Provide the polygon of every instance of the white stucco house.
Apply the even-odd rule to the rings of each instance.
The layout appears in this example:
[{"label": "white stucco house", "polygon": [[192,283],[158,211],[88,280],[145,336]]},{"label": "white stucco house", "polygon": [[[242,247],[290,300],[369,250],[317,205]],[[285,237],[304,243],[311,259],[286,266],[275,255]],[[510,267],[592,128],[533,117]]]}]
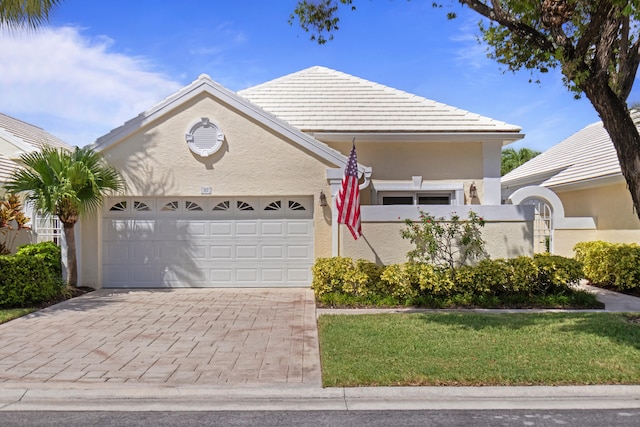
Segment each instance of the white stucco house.
[{"label": "white stucco house", "polygon": [[[67,149],[73,149],[70,145],[41,128],[4,114],[0,113],[0,194],[2,194],[3,185],[8,181],[15,170],[20,167],[20,158],[22,154],[40,150],[45,146]],[[22,235],[16,241],[14,246],[31,242],[52,240],[60,243],[61,230],[57,220],[53,218],[40,218],[27,204],[24,211],[31,220],[29,224],[35,233]]]},{"label": "white stucco house", "polygon": [[[418,218],[418,206],[437,216],[449,216],[453,211],[464,217],[471,208],[486,219],[485,238],[493,256],[513,256],[532,253],[533,207],[501,205],[500,154],[502,146],[522,138],[521,128],[323,67],[312,67],[236,93],[203,76],[100,138],[93,144],[124,176],[126,192],[106,200],[101,214],[78,223],[79,284],[98,287],[310,286],[312,265],[316,258],[340,255],[365,258],[384,264],[404,261],[409,245],[399,236],[405,218]],[[358,153],[362,207],[363,237],[356,241],[337,223],[334,204],[354,136]]]},{"label": "white stucco house", "polygon": [[[523,165],[502,177],[503,198],[514,203],[535,203],[542,214],[552,243],[551,248],[554,253],[565,256],[574,256],[573,248],[577,242],[601,240],[617,243],[640,243],[640,221],[634,211],[631,197],[626,187],[626,183],[621,171],[615,148],[601,121],[584,128]],[[640,112],[634,109],[631,116],[640,127]]]}]

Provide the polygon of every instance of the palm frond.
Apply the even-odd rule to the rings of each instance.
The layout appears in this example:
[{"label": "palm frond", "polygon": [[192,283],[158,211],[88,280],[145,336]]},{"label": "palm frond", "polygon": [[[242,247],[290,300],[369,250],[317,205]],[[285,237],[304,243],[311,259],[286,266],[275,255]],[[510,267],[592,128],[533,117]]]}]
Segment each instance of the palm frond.
[{"label": "palm frond", "polygon": [[45,147],[39,152],[26,153],[21,157],[24,167],[15,172],[7,187],[9,191],[26,193],[29,201],[40,211],[46,215],[58,215],[63,222],[67,219],[72,220],[80,215],[96,211],[101,205],[103,197],[111,192],[120,191],[123,187],[123,183],[119,173],[116,169],[106,164],[101,155],[89,148],[79,148],[71,152],[50,147]]}]

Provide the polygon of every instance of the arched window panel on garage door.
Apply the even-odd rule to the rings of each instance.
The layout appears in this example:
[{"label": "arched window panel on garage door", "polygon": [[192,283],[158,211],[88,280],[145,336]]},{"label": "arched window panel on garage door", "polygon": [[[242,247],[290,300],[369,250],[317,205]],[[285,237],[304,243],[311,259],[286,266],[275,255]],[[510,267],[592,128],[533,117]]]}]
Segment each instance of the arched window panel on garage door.
[{"label": "arched window panel on garage door", "polygon": [[106,198],[104,202],[104,206],[105,214],[110,215],[118,215],[129,214],[130,210],[130,205],[127,199]]},{"label": "arched window panel on garage door", "polygon": [[213,201],[211,210],[215,212],[228,212],[231,208],[231,201],[227,199],[227,200],[220,201],[218,202],[217,200]]},{"label": "arched window panel on garage door", "polygon": [[251,201],[250,199],[237,199],[236,202],[235,207],[237,212],[249,212],[254,211],[257,209],[253,206],[256,204],[255,201]]},{"label": "arched window panel on garage door", "polygon": [[139,198],[131,198],[131,212],[134,214],[139,214],[141,215],[155,213],[155,199]]},{"label": "arched window panel on garage door", "polygon": [[204,210],[203,206],[206,206],[206,201],[202,200],[202,201],[195,199],[186,199],[184,203],[184,211],[187,212],[203,212]]},{"label": "arched window panel on garage door", "polygon": [[286,203],[286,209],[287,217],[296,218],[313,218],[313,196],[296,196],[294,197],[288,197]]},{"label": "arched window panel on garage door", "polygon": [[313,214],[313,198],[310,196],[276,196],[272,197],[264,197],[260,198],[259,203],[260,216],[266,218],[312,218]]},{"label": "arched window panel on garage door", "polygon": [[180,210],[180,201],[177,199],[159,199],[159,201],[158,205],[161,206],[160,211],[161,212],[179,212]]},{"label": "arched window panel on garage door", "polygon": [[126,216],[137,217],[147,217],[154,216],[156,208],[155,199],[142,197],[128,197],[126,198],[106,198],[104,204],[104,212],[106,216],[122,217]]}]

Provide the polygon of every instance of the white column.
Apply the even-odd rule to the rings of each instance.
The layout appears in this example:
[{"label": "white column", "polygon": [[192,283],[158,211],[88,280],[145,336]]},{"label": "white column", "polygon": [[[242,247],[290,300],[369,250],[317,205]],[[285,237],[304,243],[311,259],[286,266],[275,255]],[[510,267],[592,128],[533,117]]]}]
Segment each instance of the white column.
[{"label": "white column", "polygon": [[500,182],[501,176],[500,172],[501,166],[501,157],[502,141],[496,141],[486,142],[483,143],[483,181],[484,193],[482,203],[484,205],[501,205],[501,187]]}]

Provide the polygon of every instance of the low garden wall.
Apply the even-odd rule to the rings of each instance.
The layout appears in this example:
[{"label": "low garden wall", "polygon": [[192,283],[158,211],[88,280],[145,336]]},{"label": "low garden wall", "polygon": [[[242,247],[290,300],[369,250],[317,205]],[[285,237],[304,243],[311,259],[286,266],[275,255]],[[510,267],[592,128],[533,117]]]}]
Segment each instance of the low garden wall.
[{"label": "low garden wall", "polygon": [[[412,248],[411,242],[401,237],[401,230],[406,229],[405,220],[419,221],[420,210],[415,206],[396,206],[361,206],[361,217],[363,236],[357,240],[353,239],[345,227],[341,227],[340,254],[355,259],[364,259],[380,264],[387,265],[407,261],[406,255]],[[528,256],[533,255],[533,233],[534,207],[529,205],[502,205],[496,206],[467,205],[463,206],[420,206],[422,210],[438,218],[443,217],[448,220],[454,212],[463,220],[467,218],[469,211],[475,212],[486,222],[481,235],[486,243],[485,247],[491,258],[511,258],[523,255]]]}]

